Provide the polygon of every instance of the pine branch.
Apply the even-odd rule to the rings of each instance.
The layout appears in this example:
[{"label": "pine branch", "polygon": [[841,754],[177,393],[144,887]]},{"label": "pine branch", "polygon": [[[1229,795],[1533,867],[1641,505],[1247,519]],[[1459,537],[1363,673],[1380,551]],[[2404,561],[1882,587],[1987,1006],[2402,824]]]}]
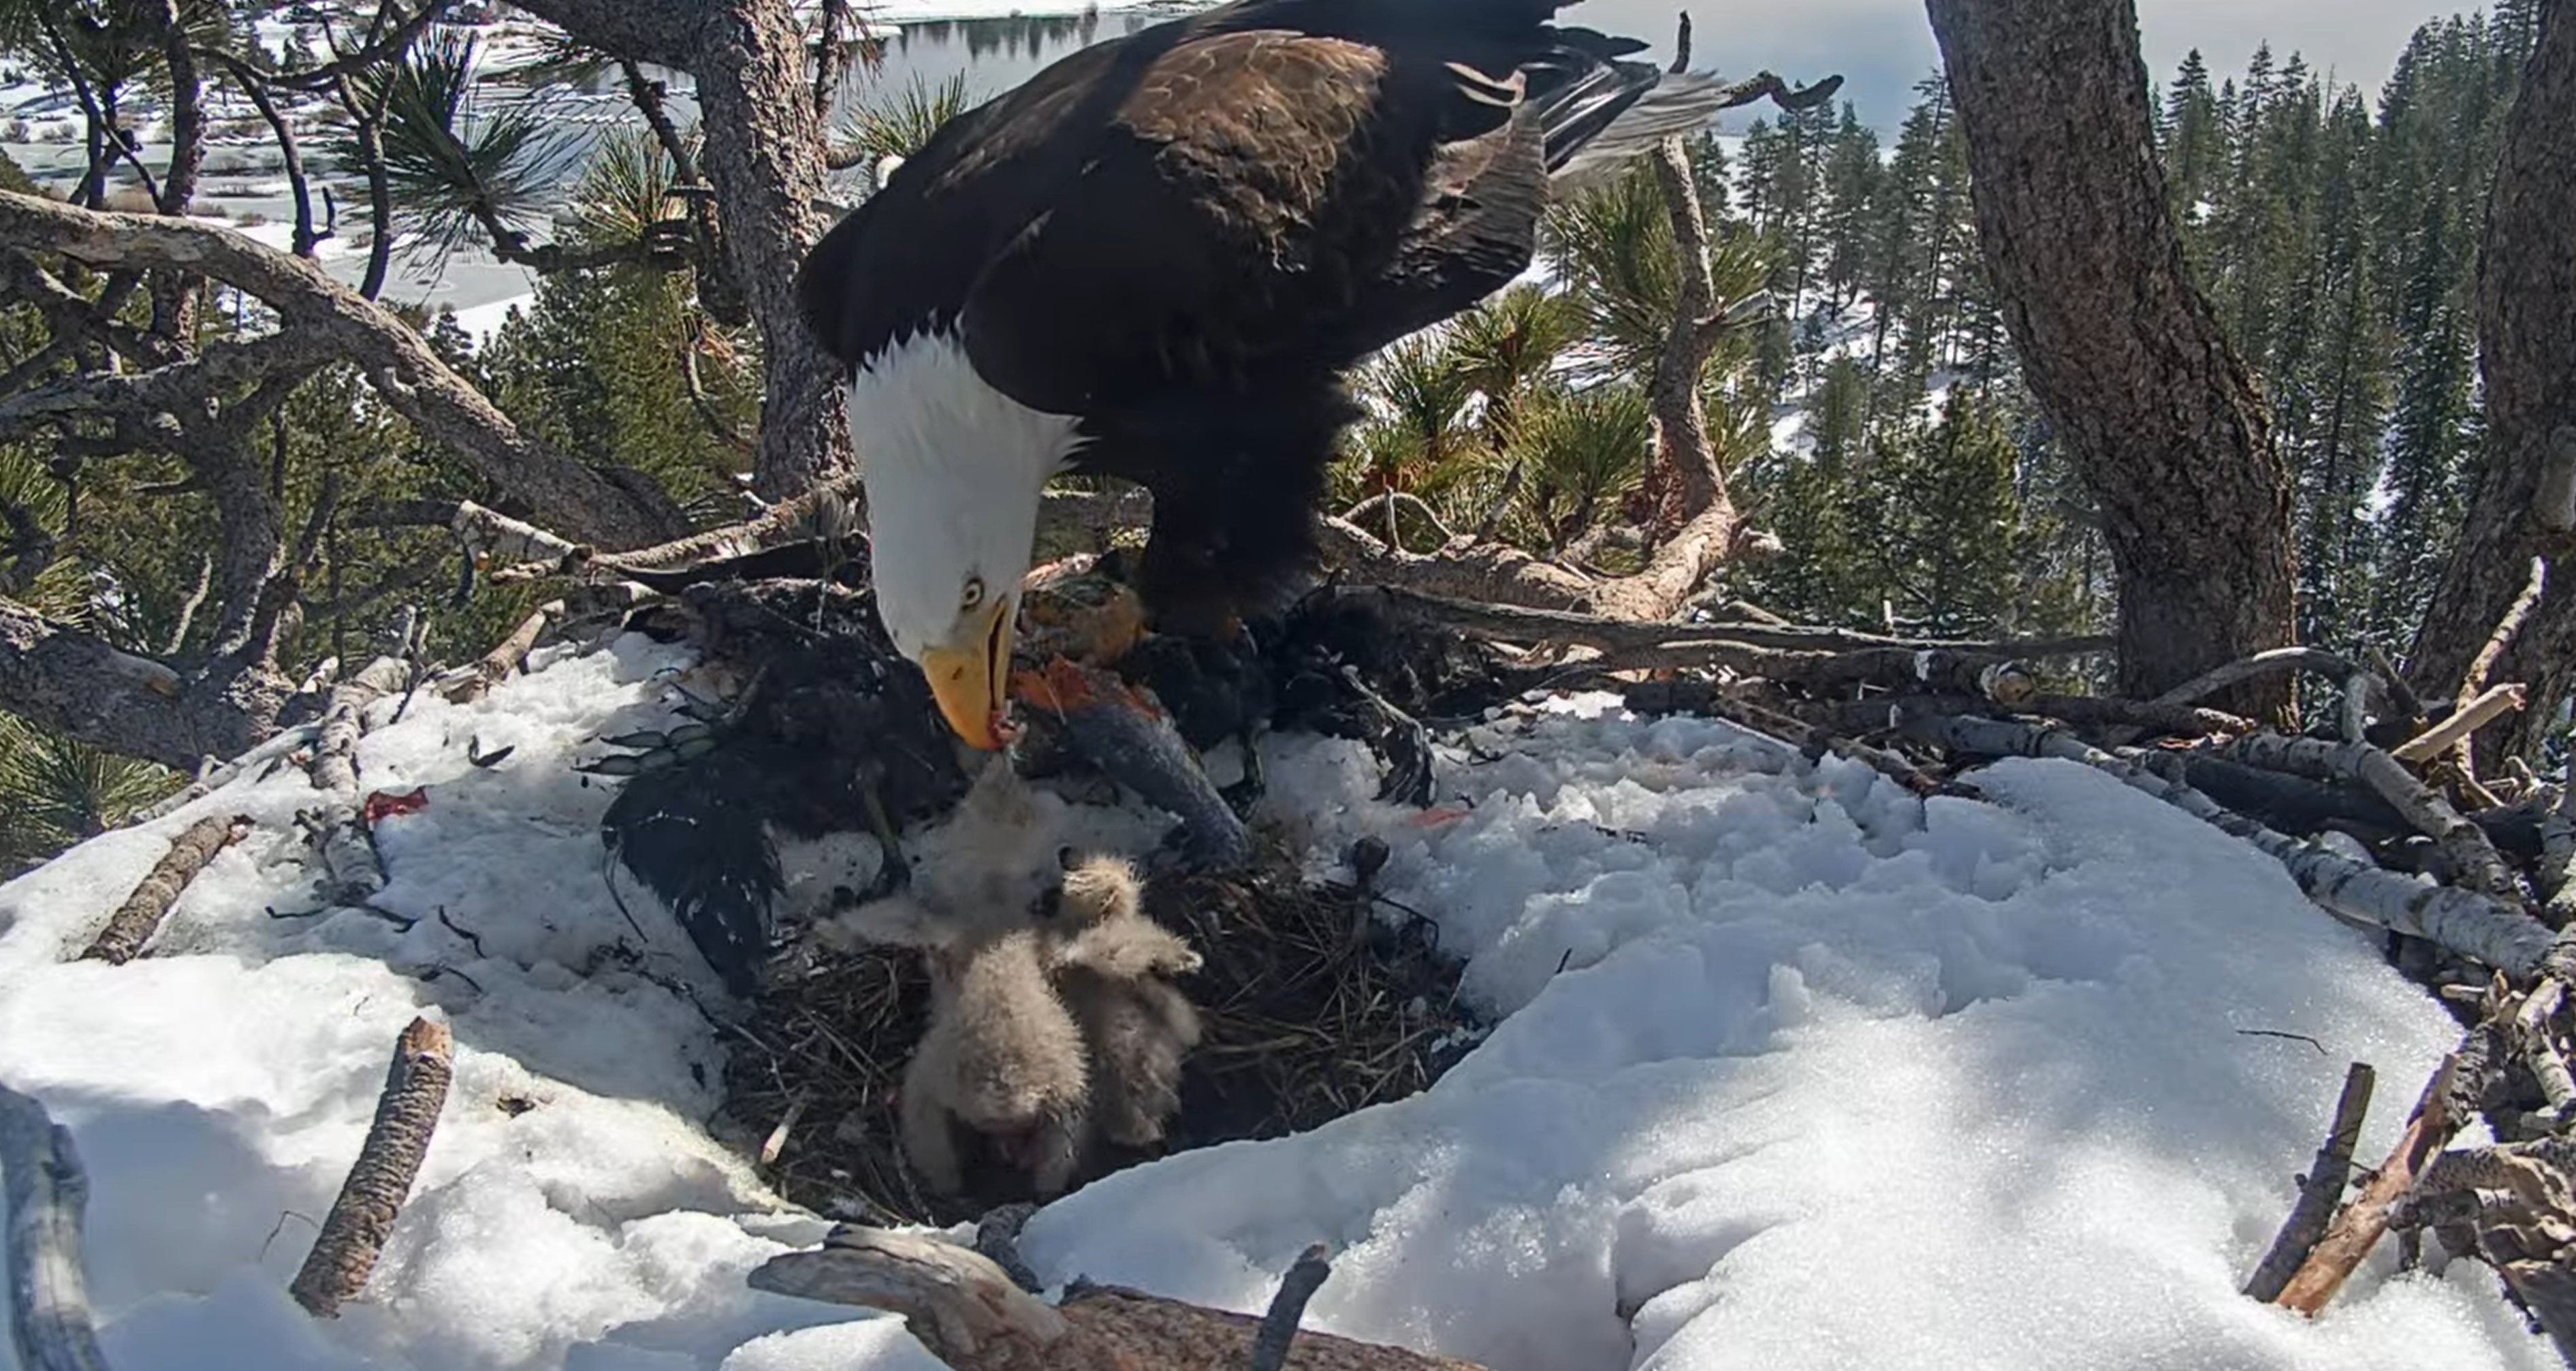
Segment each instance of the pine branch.
[{"label": "pine branch", "polygon": [[203,272],[256,296],[282,315],[284,333],[305,335],[295,346],[319,345],[359,364],[388,403],[431,436],[451,444],[478,475],[525,498],[567,527],[603,543],[631,545],[658,541],[680,524],[675,511],[530,438],[450,368],[407,325],[330,278],[311,262],[272,250],[226,230],[188,220],[84,211],[35,197],[0,191],[0,237],[19,249],[61,252],[95,266],[179,268]]}]

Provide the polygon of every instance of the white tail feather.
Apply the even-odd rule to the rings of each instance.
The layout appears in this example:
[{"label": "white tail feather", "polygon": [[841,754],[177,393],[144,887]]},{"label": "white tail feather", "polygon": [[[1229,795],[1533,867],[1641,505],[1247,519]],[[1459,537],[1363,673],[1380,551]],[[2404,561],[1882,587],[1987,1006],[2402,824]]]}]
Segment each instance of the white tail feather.
[{"label": "white tail feather", "polygon": [[1609,123],[1602,132],[1575,151],[1550,179],[1559,188],[1589,181],[1648,151],[1669,136],[1694,134],[1711,126],[1730,107],[1738,82],[1715,73],[1687,71],[1664,74],[1656,85]]}]

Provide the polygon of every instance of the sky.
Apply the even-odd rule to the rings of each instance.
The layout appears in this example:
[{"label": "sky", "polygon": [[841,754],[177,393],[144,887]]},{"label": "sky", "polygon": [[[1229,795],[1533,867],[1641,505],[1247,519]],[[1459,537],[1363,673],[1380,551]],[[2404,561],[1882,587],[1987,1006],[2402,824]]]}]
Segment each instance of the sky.
[{"label": "sky", "polygon": [[[1696,21],[1694,65],[1743,74],[1766,67],[1798,83],[1838,71],[1845,76],[1844,97],[1852,101],[1864,121],[1891,135],[1911,103],[1911,87],[1935,68],[1936,52],[1922,0],[1584,0],[1563,13],[1566,21],[1651,39],[1661,53],[1678,13],[1688,8]],[[2296,49],[2311,65],[2374,95],[2413,30],[2428,19],[2475,8],[2452,0],[2137,0],[2144,58],[2158,84],[2168,81],[2186,53],[2197,46],[2218,77],[2241,70],[2259,43],[2269,40],[2282,61]],[[1066,51],[1150,21],[1145,14],[1108,15],[1039,40],[1037,48],[994,49],[999,39],[989,38],[971,55],[959,33],[939,27],[911,31],[891,63],[898,81],[907,67],[933,79],[966,69],[972,87],[985,94],[1017,82]],[[1757,115],[1749,112],[1725,126],[1738,130]]]},{"label": "sky", "polygon": [[[1936,49],[1921,0],[1730,0],[1722,6],[1691,0],[1586,0],[1565,15],[1570,21],[1667,40],[1674,14],[1690,8],[1696,25],[1694,64],[1726,70],[1772,68],[1795,82],[1812,73],[1841,71],[1864,120],[1886,129],[1901,121],[1909,87],[1936,65]],[[2159,83],[2168,80],[2187,52],[2199,47],[2215,75],[2239,71],[2260,42],[2269,41],[2280,59],[2300,50],[2311,65],[2374,93],[2414,29],[2430,18],[2475,8],[2439,0],[2137,0],[2142,48],[2151,73]]]}]

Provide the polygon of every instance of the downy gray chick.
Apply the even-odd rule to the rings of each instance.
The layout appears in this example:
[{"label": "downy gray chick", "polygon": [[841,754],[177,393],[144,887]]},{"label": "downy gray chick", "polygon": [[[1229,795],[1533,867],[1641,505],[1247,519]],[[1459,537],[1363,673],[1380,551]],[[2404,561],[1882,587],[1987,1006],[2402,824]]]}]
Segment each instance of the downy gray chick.
[{"label": "downy gray chick", "polygon": [[930,980],[930,1021],[904,1069],[899,1109],[902,1144],[916,1171],[940,1195],[957,1195],[965,1189],[965,1172],[954,1131],[961,1126],[983,1136],[1004,1166],[1027,1177],[1040,1200],[1063,1194],[1082,1158],[1089,1135],[1090,1069],[1080,1029],[1049,980],[1044,936],[1024,913],[1011,920],[988,913],[962,920],[935,912],[907,893],[874,902],[845,916],[843,932],[922,948]]},{"label": "downy gray chick", "polygon": [[1189,999],[1167,979],[1197,971],[1203,959],[1185,941],[1143,913],[1141,879],[1131,862],[1097,855],[1074,864],[1063,874],[1046,939],[1049,970],[1081,1031],[1092,1066],[1091,1124],[1100,1136],[1119,1146],[1141,1148],[1161,1142],[1167,1122],[1179,1108],[1178,1085],[1183,1059],[1201,1041],[1202,1021]]}]

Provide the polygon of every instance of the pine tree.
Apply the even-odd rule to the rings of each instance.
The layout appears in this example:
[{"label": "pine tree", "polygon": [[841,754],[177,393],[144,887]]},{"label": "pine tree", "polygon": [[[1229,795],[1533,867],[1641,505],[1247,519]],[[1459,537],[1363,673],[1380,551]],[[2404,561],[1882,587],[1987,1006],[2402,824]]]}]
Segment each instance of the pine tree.
[{"label": "pine tree", "polygon": [[2168,93],[2162,112],[2162,149],[2168,182],[2178,219],[2188,227],[2201,216],[2201,206],[2221,168],[2224,149],[2219,110],[2202,54],[2196,47],[2188,52]]}]

